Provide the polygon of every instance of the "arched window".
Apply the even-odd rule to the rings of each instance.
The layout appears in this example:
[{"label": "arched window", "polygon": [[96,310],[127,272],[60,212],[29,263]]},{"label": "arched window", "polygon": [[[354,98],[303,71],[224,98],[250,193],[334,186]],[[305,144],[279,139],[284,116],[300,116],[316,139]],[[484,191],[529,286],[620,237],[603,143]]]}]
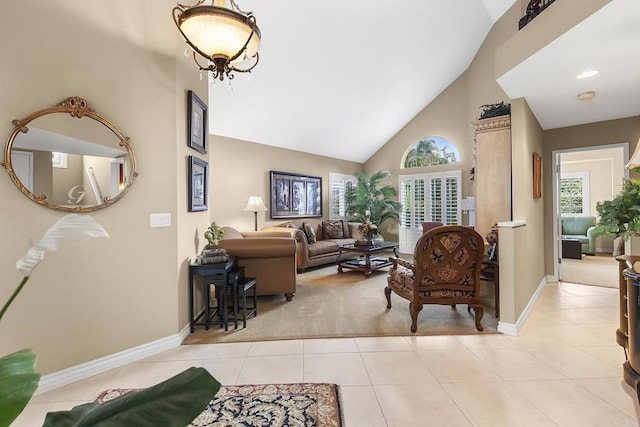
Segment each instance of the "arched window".
[{"label": "arched window", "polygon": [[451,142],[444,138],[435,136],[431,136],[422,139],[411,146],[407,152],[402,163],[402,168],[410,168],[457,163],[461,159],[457,149]]}]

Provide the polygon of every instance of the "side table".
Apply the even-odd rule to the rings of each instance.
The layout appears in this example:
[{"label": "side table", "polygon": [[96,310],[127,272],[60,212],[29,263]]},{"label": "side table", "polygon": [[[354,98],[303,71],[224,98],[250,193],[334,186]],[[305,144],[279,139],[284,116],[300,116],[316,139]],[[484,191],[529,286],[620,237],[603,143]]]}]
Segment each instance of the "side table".
[{"label": "side table", "polygon": [[[193,334],[196,325],[204,325],[207,331],[211,325],[218,325],[223,326],[227,332],[229,319],[227,301],[229,286],[229,274],[237,270],[237,258],[231,258],[228,262],[215,264],[201,264],[189,266],[189,298],[190,330]],[[197,314],[195,314],[194,302],[195,298],[194,278],[196,275],[202,277],[203,288],[204,306],[202,310]],[[217,302],[217,307],[212,307],[210,297],[210,285],[214,285]]]}]

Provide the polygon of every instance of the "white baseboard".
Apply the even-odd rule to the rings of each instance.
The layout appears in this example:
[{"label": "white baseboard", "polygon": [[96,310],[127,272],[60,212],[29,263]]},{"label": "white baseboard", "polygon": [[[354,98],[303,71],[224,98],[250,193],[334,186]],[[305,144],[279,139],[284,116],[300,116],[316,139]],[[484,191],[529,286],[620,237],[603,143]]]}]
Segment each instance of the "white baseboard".
[{"label": "white baseboard", "polygon": [[547,283],[547,276],[544,276],[538,286],[536,290],[530,299],[527,305],[519,317],[515,324],[499,321],[498,324],[497,330],[505,335],[516,336],[523,326],[531,312],[534,306],[542,291]]},{"label": "white baseboard", "polygon": [[190,326],[187,325],[177,334],[170,336],[116,353],[58,371],[41,377],[38,388],[35,395],[47,392],[52,390],[122,366],[157,354],[180,346],[184,340],[190,333]]}]

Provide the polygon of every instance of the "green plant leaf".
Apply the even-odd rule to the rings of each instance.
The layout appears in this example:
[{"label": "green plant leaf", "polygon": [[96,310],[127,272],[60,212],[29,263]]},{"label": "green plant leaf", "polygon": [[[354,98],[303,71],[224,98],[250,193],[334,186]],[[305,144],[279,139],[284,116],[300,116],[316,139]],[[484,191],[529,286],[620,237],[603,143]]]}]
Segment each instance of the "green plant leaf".
[{"label": "green plant leaf", "polygon": [[40,375],[35,371],[36,357],[31,349],[25,349],[0,358],[0,426],[8,426],[14,421],[23,410],[35,392],[39,383]]},{"label": "green plant leaf", "polygon": [[119,397],[101,404],[91,403],[78,406],[69,411],[52,412],[47,414],[43,427],[80,427],[97,426],[104,427],[111,426],[115,427],[127,426],[146,427],[167,426],[184,427],[196,418],[220,389],[221,384],[202,367],[192,367],[161,383],[146,389],[131,392]]}]

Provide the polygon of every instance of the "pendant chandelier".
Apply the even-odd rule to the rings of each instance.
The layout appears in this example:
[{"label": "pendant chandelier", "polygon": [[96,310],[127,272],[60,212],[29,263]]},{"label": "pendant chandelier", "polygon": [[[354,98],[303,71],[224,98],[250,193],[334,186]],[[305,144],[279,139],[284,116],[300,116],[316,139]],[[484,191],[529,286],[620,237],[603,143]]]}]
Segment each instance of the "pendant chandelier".
[{"label": "pendant chandelier", "polygon": [[[230,0],[230,7],[225,7],[226,0],[212,0],[212,5],[203,5],[205,0],[201,0],[193,6],[177,5],[172,12],[175,23],[186,42],[193,52],[193,58],[201,71],[211,71],[214,78],[223,81],[226,76],[229,80],[234,78],[234,72],[250,72],[257,64],[259,60],[260,32],[252,12],[245,12],[240,10],[234,0]],[[206,65],[202,65],[198,60],[198,55],[206,60]]]}]

